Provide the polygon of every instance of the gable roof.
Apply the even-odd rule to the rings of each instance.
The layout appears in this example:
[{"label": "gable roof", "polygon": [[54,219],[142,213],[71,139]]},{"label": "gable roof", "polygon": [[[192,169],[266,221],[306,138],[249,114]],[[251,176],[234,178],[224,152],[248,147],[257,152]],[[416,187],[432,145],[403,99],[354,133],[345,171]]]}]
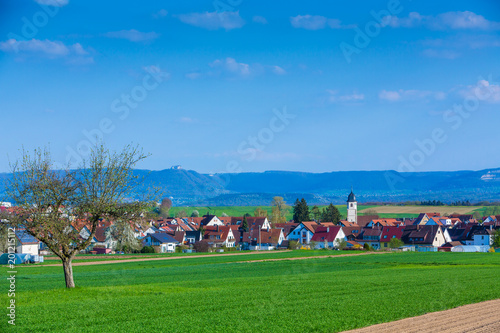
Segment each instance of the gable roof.
[{"label": "gable roof", "polygon": [[336,238],[342,227],[338,226],[317,226],[316,231],[310,241],[323,242],[326,240],[328,242],[333,242]]},{"label": "gable roof", "polygon": [[306,229],[312,233],[314,233],[316,229],[319,225],[319,224],[314,221],[306,221],[301,223],[305,228]]},{"label": "gable roof", "polygon": [[390,241],[390,239],[394,238],[401,239],[401,238],[403,234],[403,229],[402,227],[392,226],[387,226],[382,228],[382,233],[380,237],[380,241],[382,242],[386,242]]},{"label": "gable roof", "polygon": [[152,233],[154,234],[149,234],[148,237],[150,237],[153,239],[154,239],[160,243],[176,243],[174,244],[180,243],[170,235],[166,233]]},{"label": "gable roof", "polygon": [[36,238],[29,234],[23,229],[19,229],[15,231],[15,233],[16,237],[21,244],[23,245],[38,244],[39,242]]}]

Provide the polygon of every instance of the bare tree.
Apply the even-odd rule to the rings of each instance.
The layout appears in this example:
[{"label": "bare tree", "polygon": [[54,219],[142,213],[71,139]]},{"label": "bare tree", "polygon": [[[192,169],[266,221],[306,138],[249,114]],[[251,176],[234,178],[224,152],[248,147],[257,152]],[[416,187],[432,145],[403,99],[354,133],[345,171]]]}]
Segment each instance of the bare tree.
[{"label": "bare tree", "polygon": [[271,204],[272,208],[272,215],[271,219],[273,224],[276,223],[285,223],[286,221],[286,215],[288,214],[290,207],[286,203],[282,197],[276,196],[272,200]]},{"label": "bare tree", "polygon": [[[138,147],[127,146],[120,152],[111,152],[102,145],[94,147],[79,169],[53,170],[53,163],[50,153],[47,149],[38,149],[31,153],[22,150],[23,158],[11,165],[12,176],[6,183],[7,194],[14,200],[17,207],[16,213],[9,216],[9,223],[33,236],[45,244],[56,255],[62,260],[67,289],[75,287],[72,268],[72,261],[76,254],[88,248],[94,236],[100,220],[115,220],[132,221],[139,218],[150,204],[144,201],[127,203],[127,196],[138,184],[140,180],[133,174],[133,165],[147,157]],[[72,225],[77,221],[84,221],[91,235],[83,239]]]}]

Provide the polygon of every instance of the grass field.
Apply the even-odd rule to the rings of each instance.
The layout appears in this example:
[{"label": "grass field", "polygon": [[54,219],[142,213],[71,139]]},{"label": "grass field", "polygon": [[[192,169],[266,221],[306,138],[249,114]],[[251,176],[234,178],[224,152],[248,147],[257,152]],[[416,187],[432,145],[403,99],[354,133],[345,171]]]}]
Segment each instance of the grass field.
[{"label": "grass field", "polygon": [[[466,214],[471,214],[477,210],[483,213],[485,207],[480,206],[395,206],[389,205],[385,206],[363,205],[358,205],[358,215],[369,215],[376,214],[383,218],[408,218],[417,217],[419,213],[426,212],[438,212],[444,215],[453,213]],[[196,209],[202,216],[208,212],[219,216],[225,213],[230,216],[243,216],[246,212],[254,216],[254,211],[259,207],[263,208],[268,212],[268,216],[271,216],[271,206],[229,206],[209,207],[204,207],[172,207],[170,211],[171,216],[175,216],[179,211],[184,210],[189,216]],[[344,219],[346,217],[347,211],[346,205],[336,205]],[[291,209],[286,219],[291,220],[293,215]],[[327,206],[317,206],[322,209]]]},{"label": "grass field", "polygon": [[[16,286],[16,327],[8,326],[6,315],[0,322],[0,332],[136,332],[151,331],[174,332],[335,332],[399,319],[500,297],[500,254],[487,253],[391,253],[351,257],[321,258],[303,260],[244,263],[253,256],[263,259],[262,255],[227,257],[212,257],[74,267],[77,288],[71,291],[63,288],[62,267],[18,267]],[[339,253],[331,251],[295,251],[284,253],[268,253],[269,257]],[[0,303],[5,312],[8,300],[6,278],[0,284]]]},{"label": "grass field", "polygon": [[[242,216],[247,213],[253,216],[256,209],[259,207],[266,210],[268,212],[268,216],[271,216],[272,208],[271,206],[227,206],[211,207],[206,206],[202,207],[172,207],[169,212],[171,216],[175,216],[179,211],[183,210],[187,212],[189,217],[193,211],[196,210],[200,213],[200,216],[204,215],[208,212],[215,215],[220,216],[225,213],[229,216]],[[338,208],[341,214],[345,217],[347,213],[346,205],[337,205],[336,207]],[[291,220],[293,215],[291,207],[286,219]],[[371,208],[377,206],[364,206],[360,205],[357,209],[366,209]],[[327,206],[317,206],[321,209]],[[311,209],[314,206],[310,206]]]}]

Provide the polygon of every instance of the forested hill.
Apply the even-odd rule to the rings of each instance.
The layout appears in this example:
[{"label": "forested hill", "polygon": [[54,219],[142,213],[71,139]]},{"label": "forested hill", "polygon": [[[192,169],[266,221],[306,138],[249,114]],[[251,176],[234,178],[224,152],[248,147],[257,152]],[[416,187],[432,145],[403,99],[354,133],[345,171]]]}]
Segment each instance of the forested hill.
[{"label": "forested hill", "polygon": [[[352,186],[359,202],[381,201],[386,202],[395,202],[411,200],[439,200],[447,202],[458,200],[469,200],[473,202],[488,200],[500,200],[500,169],[475,171],[432,172],[398,173],[394,171],[351,171],[320,173],[273,171],[258,173],[221,174],[211,175],[189,170],[168,169],[159,171],[135,170],[137,175],[144,177],[145,181],[139,190],[141,192],[154,185],[162,189],[166,196],[171,196],[175,205],[211,205],[215,206],[234,205],[268,205],[272,197],[276,195],[282,196],[290,203],[298,197],[304,197],[310,203],[322,204],[331,202],[344,203]],[[0,174],[0,193],[3,194],[3,181],[10,174]]]}]

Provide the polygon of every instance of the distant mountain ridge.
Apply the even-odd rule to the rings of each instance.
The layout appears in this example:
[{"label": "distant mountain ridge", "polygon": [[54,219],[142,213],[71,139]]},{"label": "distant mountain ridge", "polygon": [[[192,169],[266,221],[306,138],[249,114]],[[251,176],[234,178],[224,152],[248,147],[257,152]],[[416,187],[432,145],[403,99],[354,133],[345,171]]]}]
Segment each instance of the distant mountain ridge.
[{"label": "distant mountain ridge", "polygon": [[[135,174],[145,179],[135,196],[153,186],[159,187],[166,196],[172,197],[174,205],[223,206],[268,205],[274,195],[283,196],[287,202],[292,203],[298,197],[304,197],[310,204],[344,203],[352,186],[359,202],[379,201],[384,202],[394,202],[420,200],[439,200],[447,202],[458,200],[485,201],[500,200],[500,168],[475,171],[423,172],[401,173],[394,171],[342,171],[323,173],[280,171],[228,174],[203,174],[192,170],[176,169],[168,169],[159,171],[135,170]],[[11,175],[0,173],[0,181]],[[3,192],[3,181],[0,187],[0,196]]]}]

